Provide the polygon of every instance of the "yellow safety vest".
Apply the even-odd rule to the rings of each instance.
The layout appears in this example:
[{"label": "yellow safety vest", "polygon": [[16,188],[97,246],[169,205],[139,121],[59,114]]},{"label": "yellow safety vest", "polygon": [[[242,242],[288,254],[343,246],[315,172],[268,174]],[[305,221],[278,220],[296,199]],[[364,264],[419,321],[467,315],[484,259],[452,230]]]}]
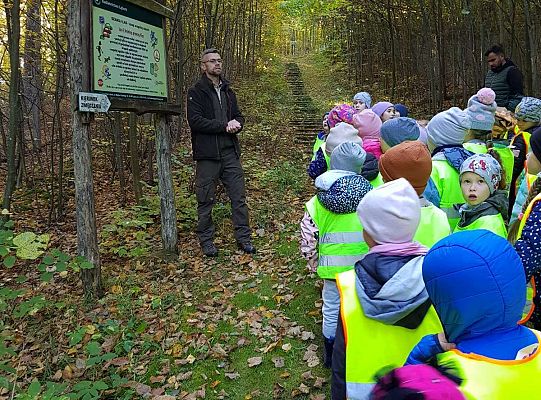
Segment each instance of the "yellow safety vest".
[{"label": "yellow safety vest", "polygon": [[[460,389],[468,399],[489,400],[511,400],[518,399],[537,400],[541,399],[541,391],[537,386],[541,372],[541,344],[532,355],[522,360],[498,360],[471,353],[465,354],[457,350],[453,350],[438,355],[438,364],[443,365],[448,365],[456,368],[463,379]],[[538,331],[532,330],[540,342],[541,337]]]},{"label": "yellow safety vest", "polygon": [[459,174],[446,160],[433,160],[431,177],[438,191],[440,198],[440,208],[447,216],[451,229],[454,229],[460,218],[460,216],[457,209],[455,209],[454,205],[464,203],[464,200],[460,185]]},{"label": "yellow safety vest", "polygon": [[320,149],[322,150],[326,162],[327,168],[328,171],[330,167],[330,157],[325,150],[326,146],[326,142],[318,138],[315,143],[313,149],[313,154],[312,161],[315,160],[317,151]]},{"label": "yellow safety vest", "polygon": [[319,229],[318,248],[318,264],[317,273],[323,279],[334,279],[337,273],[352,269],[357,261],[361,259],[369,250],[368,246],[365,242],[363,236],[363,229],[356,212],[345,214],[336,214],[326,209],[320,202],[316,195],[306,203],[306,209],[312,219]]},{"label": "yellow safety vest", "polygon": [[477,154],[482,154],[487,153],[487,149],[486,144],[482,143],[477,143],[467,142],[462,144],[465,149]]},{"label": "yellow safety vest", "polygon": [[374,380],[374,375],[383,367],[391,365],[398,366],[403,365],[412,349],[424,335],[439,333],[443,330],[437,314],[432,305],[420,326],[413,330],[398,326],[388,325],[366,317],[357,296],[356,289],[356,274],[354,269],[337,275],[337,284],[340,294],[341,313],[346,349],[346,390],[348,399],[364,399]]},{"label": "yellow safety vest", "polygon": [[447,217],[445,213],[434,205],[421,207],[421,216],[418,228],[413,240],[420,243],[426,247],[430,248],[437,242],[447,236],[450,235],[451,231]]},{"label": "yellow safety vest", "polygon": [[526,173],[527,185],[528,191],[529,191],[531,187],[537,178],[537,175],[533,175],[528,173]]},{"label": "yellow safety vest", "polygon": [[[510,142],[510,147],[513,146],[515,141],[517,137],[522,136],[524,140],[526,148],[526,154],[530,153],[529,152],[530,146],[531,133],[523,131],[522,132],[519,128],[517,124],[514,128],[514,135]],[[525,159],[524,165],[523,167],[527,174],[527,163]],[[516,186],[515,190],[518,190],[519,181],[517,178]],[[511,177],[508,177],[509,181],[511,181]]]},{"label": "yellow safety vest", "polygon": [[[533,299],[536,293],[536,287],[533,277],[527,285],[526,303],[520,323],[527,322],[533,313],[535,308],[535,304],[533,303]],[[519,227],[516,239],[518,240],[521,236],[524,227],[532,210],[537,202],[541,201],[541,194],[538,194],[529,204],[520,221]]]},{"label": "yellow safety vest", "polygon": [[498,214],[483,216],[479,218],[472,223],[464,227],[456,226],[454,232],[466,231],[469,230],[484,229],[488,230],[506,239],[507,239],[507,230],[502,216],[499,212]]},{"label": "yellow safety vest", "polygon": [[513,172],[514,162],[514,156],[512,151],[509,147],[499,143],[494,143],[493,149],[500,157],[502,163],[502,167],[505,173],[508,186],[511,181],[512,176]]},{"label": "yellow safety vest", "polygon": [[325,142],[325,140],[319,138],[319,133],[316,137],[316,139],[313,146],[313,156],[314,158],[318,150],[322,147]]}]

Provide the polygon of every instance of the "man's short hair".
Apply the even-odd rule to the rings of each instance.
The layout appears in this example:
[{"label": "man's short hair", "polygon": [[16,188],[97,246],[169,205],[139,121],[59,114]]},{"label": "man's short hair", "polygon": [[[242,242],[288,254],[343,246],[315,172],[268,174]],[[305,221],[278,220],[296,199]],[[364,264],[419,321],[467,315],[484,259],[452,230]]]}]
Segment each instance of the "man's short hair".
[{"label": "man's short hair", "polygon": [[500,44],[496,44],[492,46],[484,53],[485,57],[489,57],[487,56],[491,53],[493,53],[497,55],[505,55],[503,46]]},{"label": "man's short hair", "polygon": [[200,60],[202,61],[203,57],[207,54],[220,53],[218,49],[212,47],[204,50],[203,51],[201,54]]}]

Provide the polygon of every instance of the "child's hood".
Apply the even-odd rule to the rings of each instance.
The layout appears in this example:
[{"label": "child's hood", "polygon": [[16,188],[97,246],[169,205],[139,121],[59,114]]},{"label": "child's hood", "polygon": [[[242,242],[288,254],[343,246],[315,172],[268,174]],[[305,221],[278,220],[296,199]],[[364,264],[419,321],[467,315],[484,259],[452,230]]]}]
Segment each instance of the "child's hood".
[{"label": "child's hood", "polygon": [[[357,294],[366,316],[389,325],[397,324],[403,326],[398,322],[418,310],[422,315],[414,319],[420,323],[423,319],[428,309],[428,303],[426,307],[420,307],[428,301],[428,297],[422,277],[422,264],[424,256],[415,255],[405,256],[393,256],[378,254],[369,254],[355,265]],[[411,329],[417,328],[416,326],[407,326]]]},{"label": "child's hood", "polygon": [[[366,179],[359,175],[344,175],[339,178],[337,172],[334,177],[338,177],[337,179],[334,179],[331,174],[326,173],[328,177],[323,177],[323,182],[328,178],[328,182],[320,183],[321,186],[329,187],[327,189],[318,191],[317,196],[321,204],[328,210],[337,214],[346,214],[355,212],[359,203],[362,199],[372,188],[370,184]],[[331,185],[327,184],[332,181]]]},{"label": "child's hood", "polygon": [[488,334],[495,334],[507,332],[516,328],[521,317],[526,298],[525,273],[520,259],[513,247],[504,239],[493,233],[486,230],[474,230],[455,233],[437,243],[426,255],[423,264],[423,276],[427,291],[444,327],[448,341],[458,344],[462,341],[473,340]]},{"label": "child's hood", "polygon": [[474,154],[474,153],[462,147],[462,145],[455,145],[448,147],[443,147],[433,155],[433,160],[445,160],[458,172],[460,172],[461,165],[465,160]]}]

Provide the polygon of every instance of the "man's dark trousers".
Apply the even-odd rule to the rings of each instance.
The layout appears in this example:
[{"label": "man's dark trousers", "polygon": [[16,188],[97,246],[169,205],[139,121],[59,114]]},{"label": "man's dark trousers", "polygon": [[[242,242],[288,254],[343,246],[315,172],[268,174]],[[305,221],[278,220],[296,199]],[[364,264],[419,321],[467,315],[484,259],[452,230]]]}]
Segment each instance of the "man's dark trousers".
[{"label": "man's dark trousers", "polygon": [[221,180],[231,201],[232,217],[236,240],[240,243],[246,243],[251,241],[250,234],[248,210],[246,202],[246,198],[244,174],[240,161],[233,147],[221,151],[220,160],[198,160],[196,166],[196,177],[195,188],[198,205],[198,224],[196,232],[202,245],[212,242],[214,238],[215,228],[212,218],[212,209],[216,200],[216,191],[218,180]]}]

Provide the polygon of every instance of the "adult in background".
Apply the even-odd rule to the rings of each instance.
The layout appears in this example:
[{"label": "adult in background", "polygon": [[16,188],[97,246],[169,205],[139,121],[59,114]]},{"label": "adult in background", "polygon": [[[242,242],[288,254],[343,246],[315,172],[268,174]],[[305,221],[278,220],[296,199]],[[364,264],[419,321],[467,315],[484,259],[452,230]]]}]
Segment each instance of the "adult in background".
[{"label": "adult in background", "polygon": [[496,103],[498,107],[504,107],[513,112],[524,96],[523,81],[523,76],[521,72],[515,64],[510,59],[505,57],[504,50],[501,45],[497,44],[489,48],[485,53],[486,60],[490,69],[487,73],[485,79],[485,87],[491,88],[496,94]]},{"label": "adult in background", "polygon": [[237,135],[242,129],[245,120],[239,109],[236,97],[228,81],[221,76],[223,62],[217,49],[210,48],[203,51],[200,63],[202,74],[198,82],[188,90],[187,113],[188,121],[191,131],[193,157],[196,162],[196,177],[195,188],[198,205],[198,224],[196,232],[203,252],[206,256],[217,257],[218,251],[214,244],[215,227],[212,218],[212,209],[215,202],[215,195],[218,179],[222,182],[231,201],[232,217],[236,240],[239,248],[247,253],[256,253],[251,241],[248,210],[246,201],[244,173],[240,161],[240,148]]}]

